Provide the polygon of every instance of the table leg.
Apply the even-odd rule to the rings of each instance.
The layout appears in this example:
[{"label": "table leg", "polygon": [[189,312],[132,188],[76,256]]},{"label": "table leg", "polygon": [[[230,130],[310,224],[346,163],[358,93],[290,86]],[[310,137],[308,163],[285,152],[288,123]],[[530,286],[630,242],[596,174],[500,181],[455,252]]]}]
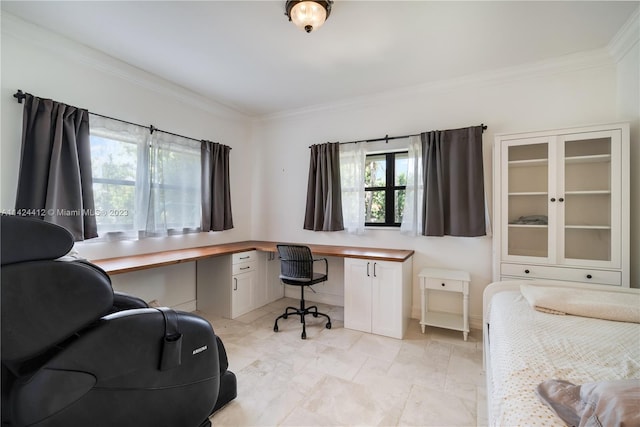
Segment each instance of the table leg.
[{"label": "table leg", "polygon": [[463,312],[464,334],[464,341],[467,341],[469,329],[469,312],[468,314],[469,297],[468,290],[465,289],[465,291],[463,294]]},{"label": "table leg", "polygon": [[421,278],[421,329],[423,334],[425,333],[426,311],[427,298],[426,295],[425,287],[424,278]]}]

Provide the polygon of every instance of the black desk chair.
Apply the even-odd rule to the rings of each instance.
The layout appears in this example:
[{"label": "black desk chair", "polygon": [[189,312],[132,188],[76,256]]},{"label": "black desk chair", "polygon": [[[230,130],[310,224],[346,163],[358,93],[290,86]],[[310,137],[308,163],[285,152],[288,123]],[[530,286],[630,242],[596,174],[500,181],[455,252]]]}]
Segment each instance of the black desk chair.
[{"label": "black desk chair", "polygon": [[[275,321],[274,328],[274,332],[278,332],[278,320],[282,318],[287,319],[289,315],[298,315],[303,326],[301,338],[306,340],[306,334],[305,315],[311,314],[315,317],[322,316],[327,318],[326,328],[331,330],[331,320],[328,315],[318,312],[317,306],[305,307],[304,291],[304,287],[313,285],[327,280],[328,276],[328,264],[326,258],[314,259],[308,246],[292,245],[277,245],[277,249],[281,260],[281,273],[279,277],[283,283],[290,285],[299,286],[301,290],[300,308],[291,307],[287,307],[284,314],[280,315]],[[325,265],[325,269],[324,273],[314,273],[313,268],[314,262],[324,261]]]}]

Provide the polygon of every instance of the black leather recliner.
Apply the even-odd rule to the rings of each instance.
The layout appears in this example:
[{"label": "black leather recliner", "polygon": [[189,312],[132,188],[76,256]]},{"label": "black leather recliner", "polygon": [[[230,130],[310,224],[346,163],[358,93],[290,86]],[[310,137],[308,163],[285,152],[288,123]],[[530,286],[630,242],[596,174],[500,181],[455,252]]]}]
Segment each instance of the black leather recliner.
[{"label": "black leather recliner", "polygon": [[208,426],[210,414],[236,397],[236,377],[228,369],[227,357],[222,343],[206,320],[196,315],[167,309],[148,308],[143,300],[113,292],[108,274],[87,261],[55,261],[72,249],[74,237],[63,228],[34,218],[0,216],[1,304],[2,426],[154,426],[189,427]]}]

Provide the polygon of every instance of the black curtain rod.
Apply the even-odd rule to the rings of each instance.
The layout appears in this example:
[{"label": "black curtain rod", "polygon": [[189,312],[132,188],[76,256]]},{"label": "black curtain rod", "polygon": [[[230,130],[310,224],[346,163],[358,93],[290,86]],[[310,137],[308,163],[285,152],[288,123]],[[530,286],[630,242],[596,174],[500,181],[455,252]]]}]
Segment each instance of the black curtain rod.
[{"label": "black curtain rod", "polygon": [[[170,135],[184,138],[195,141],[202,142],[213,142],[207,140],[201,139],[197,139],[190,137],[166,131],[157,128],[152,125],[147,126],[139,124],[108,116],[92,112],[88,113],[101,117],[140,127],[148,129],[151,134],[156,131],[162,132]],[[22,90],[18,89],[16,93],[12,97],[16,98],[18,103],[22,104],[23,100],[25,99],[26,95]]]},{"label": "black curtain rod", "polygon": [[[372,139],[359,140],[344,142],[340,142],[339,144],[341,145],[346,144],[350,144],[363,142],[365,143],[383,141],[387,142],[391,140],[408,138],[410,137],[419,136],[422,134],[409,134],[411,135],[395,136],[391,136],[391,137],[387,135],[385,137]],[[483,124],[481,124],[482,129],[483,133],[487,128],[487,126]]]}]

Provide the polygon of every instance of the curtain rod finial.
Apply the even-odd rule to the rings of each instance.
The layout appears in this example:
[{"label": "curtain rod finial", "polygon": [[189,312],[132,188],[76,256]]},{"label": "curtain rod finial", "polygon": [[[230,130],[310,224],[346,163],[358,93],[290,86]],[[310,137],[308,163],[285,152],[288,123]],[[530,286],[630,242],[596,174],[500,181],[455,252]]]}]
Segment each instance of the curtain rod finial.
[{"label": "curtain rod finial", "polygon": [[16,93],[12,96],[17,99],[18,103],[20,103],[21,104],[24,99],[26,96],[26,95],[22,90],[18,89]]}]

